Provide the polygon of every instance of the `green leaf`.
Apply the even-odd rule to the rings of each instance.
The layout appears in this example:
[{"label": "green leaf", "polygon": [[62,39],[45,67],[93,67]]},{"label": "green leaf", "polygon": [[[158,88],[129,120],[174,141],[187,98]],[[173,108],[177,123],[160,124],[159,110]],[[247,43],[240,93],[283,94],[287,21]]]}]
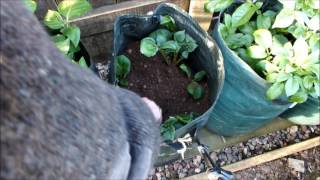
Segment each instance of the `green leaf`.
[{"label": "green leaf", "polygon": [[290,74],[284,72],[280,72],[279,74],[278,72],[278,76],[276,81],[278,82],[282,82],[287,80],[291,77]]},{"label": "green leaf", "polygon": [[298,92],[300,86],[299,85],[299,81],[297,77],[295,76],[293,77],[291,77],[286,81],[285,86],[285,90],[286,94],[288,97],[296,93],[297,92]]},{"label": "green leaf", "polygon": [[274,55],[282,55],[284,54],[285,56],[285,52],[286,52],[283,46],[284,46],[284,44],[288,42],[288,40],[284,35],[280,34],[277,34],[273,36],[272,39],[271,53]]},{"label": "green leaf", "polygon": [[194,81],[193,81],[187,86],[187,90],[190,95],[196,100],[201,98],[201,96],[202,98],[204,94],[204,90],[203,87],[196,82]]},{"label": "green leaf", "polygon": [[44,24],[48,27],[52,29],[59,29],[63,27],[64,27],[64,21],[60,14],[56,11],[48,10],[48,11],[45,17],[44,18]]},{"label": "green leaf", "polygon": [[191,76],[191,71],[189,67],[184,64],[181,64],[179,67],[182,71],[186,73],[187,77],[190,78]]},{"label": "green leaf", "polygon": [[303,79],[303,84],[306,89],[311,89],[313,86],[313,82],[315,81],[314,77],[310,76],[305,76]]},{"label": "green leaf", "polygon": [[65,36],[69,38],[75,47],[77,47],[80,41],[80,29],[78,27],[74,26],[70,26],[62,30],[62,32]]},{"label": "green leaf", "polygon": [[193,80],[198,82],[202,80],[206,75],[206,73],[203,69],[202,71],[197,72],[194,76]]},{"label": "green leaf", "polygon": [[129,83],[128,84],[128,79],[120,79],[119,81],[119,85],[123,87],[127,87]]},{"label": "green leaf", "polygon": [[282,93],[284,89],[284,84],[282,83],[274,83],[267,91],[266,93],[267,97],[269,100],[273,100],[279,97]]},{"label": "green leaf", "polygon": [[254,46],[250,46],[247,50],[247,52],[248,56],[254,59],[262,59],[267,57],[267,54],[264,48],[260,46],[256,45],[252,45]]},{"label": "green leaf", "polygon": [[294,11],[291,9],[287,8],[283,8],[276,17],[275,21],[272,27],[273,28],[285,28],[291,25],[293,22],[295,18],[294,17]]},{"label": "green leaf", "polygon": [[225,13],[224,16],[224,23],[228,29],[231,29],[232,27],[232,19],[231,15]]},{"label": "green leaf", "polygon": [[80,62],[78,62],[81,67],[86,67],[87,69],[88,66],[84,58],[85,57],[81,57],[79,61]]},{"label": "green leaf", "polygon": [[275,12],[271,10],[268,10],[264,12],[263,15],[263,16],[270,17],[270,19],[272,19],[276,16],[276,12]]},{"label": "green leaf", "polygon": [[248,55],[246,50],[243,48],[237,48],[236,51],[237,54],[240,58],[248,63],[251,63],[251,59]]},{"label": "green leaf", "polygon": [[149,37],[145,37],[147,38],[142,39],[140,45],[140,52],[144,55],[148,57],[152,57],[152,56],[156,55],[156,54],[158,51],[159,50],[157,45],[154,39]]},{"label": "green leaf", "polygon": [[57,35],[52,37],[53,41],[58,49],[64,53],[65,54],[67,54],[70,48],[70,40],[66,38],[62,35],[58,34],[60,35]]},{"label": "green leaf", "polygon": [[187,59],[189,54],[189,52],[188,51],[184,51],[181,53],[181,57],[184,59]]},{"label": "green leaf", "polygon": [[[163,124],[160,126],[161,134],[161,135],[164,141],[173,141],[175,137],[175,129],[173,125],[169,126],[167,126]],[[168,121],[167,119],[166,123]]]},{"label": "green leaf", "polygon": [[295,63],[299,64],[300,65],[302,64],[304,60],[308,57],[308,49],[309,47],[307,43],[302,36],[301,38],[297,39],[294,43],[293,47],[294,51]]},{"label": "green leaf", "polygon": [[265,16],[261,14],[257,16],[257,28],[260,29],[269,29],[271,26],[271,18],[267,16]]},{"label": "green leaf", "polygon": [[238,28],[240,31],[241,32],[245,34],[253,34],[253,32],[254,32],[256,28],[254,26],[253,27],[251,23],[247,23],[243,25]]},{"label": "green leaf", "polygon": [[172,37],[172,33],[166,29],[159,29],[155,31],[150,34],[149,37],[154,38],[152,39],[156,40],[157,45],[160,46],[164,43],[171,39]]},{"label": "green leaf", "polygon": [[204,5],[204,8],[206,12],[210,12],[210,13],[222,11],[224,9],[230,6],[233,2],[233,0],[211,0],[207,1]]},{"label": "green leaf", "polygon": [[297,93],[296,93],[290,97],[289,96],[289,101],[292,102],[301,103],[305,102],[308,98],[308,97],[307,93],[301,91]]},{"label": "green leaf", "polygon": [[58,4],[58,12],[68,19],[74,18],[83,15],[92,9],[92,7],[90,3],[86,0],[64,0]]},{"label": "green leaf", "polygon": [[33,0],[22,0],[22,1],[25,5],[27,9],[34,13],[37,7],[37,5],[35,1]]},{"label": "green leaf", "polygon": [[254,4],[250,2],[246,2],[241,5],[233,12],[232,17],[232,27],[238,27],[249,22],[249,21],[254,14],[257,9],[257,8]]},{"label": "green leaf", "polygon": [[278,77],[278,73],[269,73],[271,74],[267,74],[266,79],[267,82],[270,83],[275,83]]},{"label": "green leaf", "polygon": [[186,35],[185,30],[183,30],[181,31],[175,32],[174,35],[174,40],[180,43],[184,41],[186,39]]},{"label": "green leaf", "polygon": [[167,52],[178,52],[180,49],[181,48],[179,44],[175,41],[169,40],[171,41],[168,41],[164,43],[160,46],[160,49],[165,50]]},{"label": "green leaf", "polygon": [[253,33],[255,42],[259,45],[265,48],[270,48],[272,45],[272,36],[271,32],[265,29],[259,29],[257,30]]},{"label": "green leaf", "polygon": [[320,24],[319,20],[320,22],[320,15],[318,14],[314,16],[313,16],[308,23],[309,24],[307,24],[310,29],[314,31],[319,31],[320,29],[319,24]]},{"label": "green leaf", "polygon": [[119,79],[123,79],[127,77],[127,76],[130,72],[131,66],[131,62],[128,57],[127,57],[124,55],[119,55],[121,56],[116,56],[115,59],[115,68],[117,77],[119,77]]},{"label": "green leaf", "polygon": [[175,31],[176,28],[175,21],[171,16],[167,15],[163,16],[160,16],[160,24],[167,28],[167,29],[171,31]]}]

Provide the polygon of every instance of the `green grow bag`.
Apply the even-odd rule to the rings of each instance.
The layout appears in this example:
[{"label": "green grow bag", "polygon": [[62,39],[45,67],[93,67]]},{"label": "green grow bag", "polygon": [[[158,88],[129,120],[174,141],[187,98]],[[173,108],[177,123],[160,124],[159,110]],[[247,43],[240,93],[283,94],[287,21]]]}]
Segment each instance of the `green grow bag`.
[{"label": "green grow bag", "polygon": [[[219,23],[216,23],[214,27],[212,36],[217,43],[222,53],[224,59],[225,75],[225,82],[220,96],[215,107],[210,116],[210,118],[207,123],[207,128],[214,132],[222,135],[229,136],[247,133],[256,129],[271,121],[274,118],[278,116],[292,105],[287,99],[286,97],[281,97],[273,101],[269,101],[266,97],[266,92],[269,86],[266,81],[262,78],[245,62],[232,51],[227,45],[218,31]],[[274,7],[274,4],[270,1],[264,4],[264,8],[270,6]],[[230,12],[241,3],[233,3],[233,6],[228,9]],[[223,12],[220,14],[218,22],[222,20],[223,16]]]},{"label": "green grow bag", "polygon": [[115,83],[115,78],[114,57],[123,54],[123,51],[126,49],[129,42],[141,40],[155,30],[160,26],[160,15],[169,15],[174,19],[178,29],[183,29],[197,42],[199,47],[193,52],[190,55],[187,61],[185,61],[194,71],[203,70],[207,72],[209,88],[210,90],[211,106],[207,111],[188,124],[176,130],[176,137],[180,137],[194,129],[194,128],[204,126],[206,123],[220,94],[224,79],[224,74],[223,59],[218,47],[209,35],[182,9],[175,5],[167,3],[158,6],[152,15],[141,16],[137,15],[124,15],[117,17],[114,26],[114,42],[113,57],[110,69],[111,74],[110,81],[111,83]]},{"label": "green grow bag", "polygon": [[295,107],[289,109],[280,116],[296,124],[303,125],[319,125],[320,123],[320,99],[318,98],[313,98],[309,97],[309,98],[305,103],[296,105]]}]

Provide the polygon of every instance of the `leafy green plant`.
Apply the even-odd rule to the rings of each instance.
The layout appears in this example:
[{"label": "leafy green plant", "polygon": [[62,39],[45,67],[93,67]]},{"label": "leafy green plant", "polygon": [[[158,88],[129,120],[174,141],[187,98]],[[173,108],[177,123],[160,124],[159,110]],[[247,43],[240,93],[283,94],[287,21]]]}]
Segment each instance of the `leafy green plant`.
[{"label": "leafy green plant", "polygon": [[187,114],[174,116],[169,117],[160,127],[161,137],[162,135],[163,140],[174,140],[176,133],[176,129],[178,129],[183,126],[191,122],[197,115],[194,113],[189,113],[191,114]]},{"label": "leafy green plant", "polygon": [[[291,102],[301,103],[306,101],[309,95],[316,98],[320,96],[319,84],[320,80],[319,76],[320,72],[319,55],[320,39],[319,24],[320,12],[319,5],[316,0],[308,0],[306,1],[298,0],[292,5],[284,3],[282,9],[277,12],[269,10],[262,12],[260,9],[263,3],[259,2],[254,3],[248,0],[237,8],[231,15],[225,12],[223,20],[219,25],[219,31],[229,48],[245,61],[261,76],[271,85],[266,94],[268,99],[273,100],[285,94]],[[227,8],[228,4],[221,9]],[[218,8],[210,7],[214,10]]]},{"label": "leafy green plant", "polygon": [[182,71],[188,76],[188,78],[192,80],[188,85],[186,88],[188,93],[196,100],[202,98],[205,92],[203,87],[197,82],[199,82],[204,79],[205,75],[206,77],[206,72],[202,70],[203,71],[200,71],[195,74],[194,75],[192,79],[192,73],[189,67],[188,67],[184,64],[182,64],[179,66]]},{"label": "leafy green plant", "polygon": [[176,29],[175,23],[174,19],[170,16],[166,15],[160,17],[160,25],[163,27],[152,32],[148,37],[141,39],[140,52],[144,55],[148,57],[154,57],[159,51],[164,58],[166,63],[169,64],[173,63],[177,65],[184,59],[187,59],[190,53],[194,51],[198,46],[194,39],[183,30],[179,31],[175,31]]},{"label": "leafy green plant", "polygon": [[88,67],[84,58],[85,57],[81,57],[76,61],[75,53],[81,50],[79,45],[80,39],[80,33],[81,35],[80,29],[76,26],[70,24],[70,20],[74,18],[78,17],[86,13],[93,8],[87,0],[65,0],[60,2],[57,8],[57,11],[52,10],[48,10],[48,11],[44,19],[44,23],[51,31],[53,41],[56,45],[59,50],[65,54],[68,58],[72,60],[72,62],[78,64],[83,67]]},{"label": "leafy green plant", "polygon": [[37,7],[37,5],[35,1],[33,0],[22,0],[22,1],[25,5],[27,9],[34,13]]},{"label": "leafy green plant", "polygon": [[131,66],[131,62],[128,57],[125,56],[125,55],[115,56],[115,62],[116,74],[117,80],[120,86],[124,86],[124,87],[128,86],[128,82],[127,77],[130,72]]}]

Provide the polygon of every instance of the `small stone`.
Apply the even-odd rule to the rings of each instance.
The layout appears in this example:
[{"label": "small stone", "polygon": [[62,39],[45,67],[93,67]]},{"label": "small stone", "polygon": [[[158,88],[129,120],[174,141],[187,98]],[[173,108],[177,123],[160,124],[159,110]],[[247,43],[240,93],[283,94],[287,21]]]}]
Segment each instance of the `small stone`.
[{"label": "small stone", "polygon": [[200,168],[196,168],[194,171],[196,172],[194,173],[200,173],[201,172]]},{"label": "small stone", "polygon": [[148,66],[146,64],[142,67],[147,68],[148,68]]},{"label": "small stone", "polygon": [[296,126],[292,126],[291,128],[290,126],[289,132],[290,134],[294,134],[298,131],[298,127]]},{"label": "small stone", "polygon": [[218,158],[217,153],[213,152],[210,154],[211,159],[215,162],[219,159]]},{"label": "small stone", "polygon": [[146,89],[148,87],[145,85],[143,85],[143,88]]},{"label": "small stone", "polygon": [[249,150],[245,147],[243,150],[243,152],[246,156],[248,152],[248,151]]},{"label": "small stone", "polygon": [[288,166],[291,168],[293,168],[293,170],[304,173],[305,171],[304,165],[304,161],[296,159],[290,158],[288,158]]}]

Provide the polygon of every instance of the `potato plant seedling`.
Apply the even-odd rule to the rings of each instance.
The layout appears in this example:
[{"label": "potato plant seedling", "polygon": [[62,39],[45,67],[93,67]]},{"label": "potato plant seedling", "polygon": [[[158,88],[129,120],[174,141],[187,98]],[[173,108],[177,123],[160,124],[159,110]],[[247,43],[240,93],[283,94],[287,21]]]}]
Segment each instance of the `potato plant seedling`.
[{"label": "potato plant seedling", "polygon": [[130,72],[131,68],[131,62],[128,57],[125,56],[125,55],[115,56],[115,63],[116,75],[117,81],[120,86],[126,87],[128,86],[128,82],[127,77]]}]

